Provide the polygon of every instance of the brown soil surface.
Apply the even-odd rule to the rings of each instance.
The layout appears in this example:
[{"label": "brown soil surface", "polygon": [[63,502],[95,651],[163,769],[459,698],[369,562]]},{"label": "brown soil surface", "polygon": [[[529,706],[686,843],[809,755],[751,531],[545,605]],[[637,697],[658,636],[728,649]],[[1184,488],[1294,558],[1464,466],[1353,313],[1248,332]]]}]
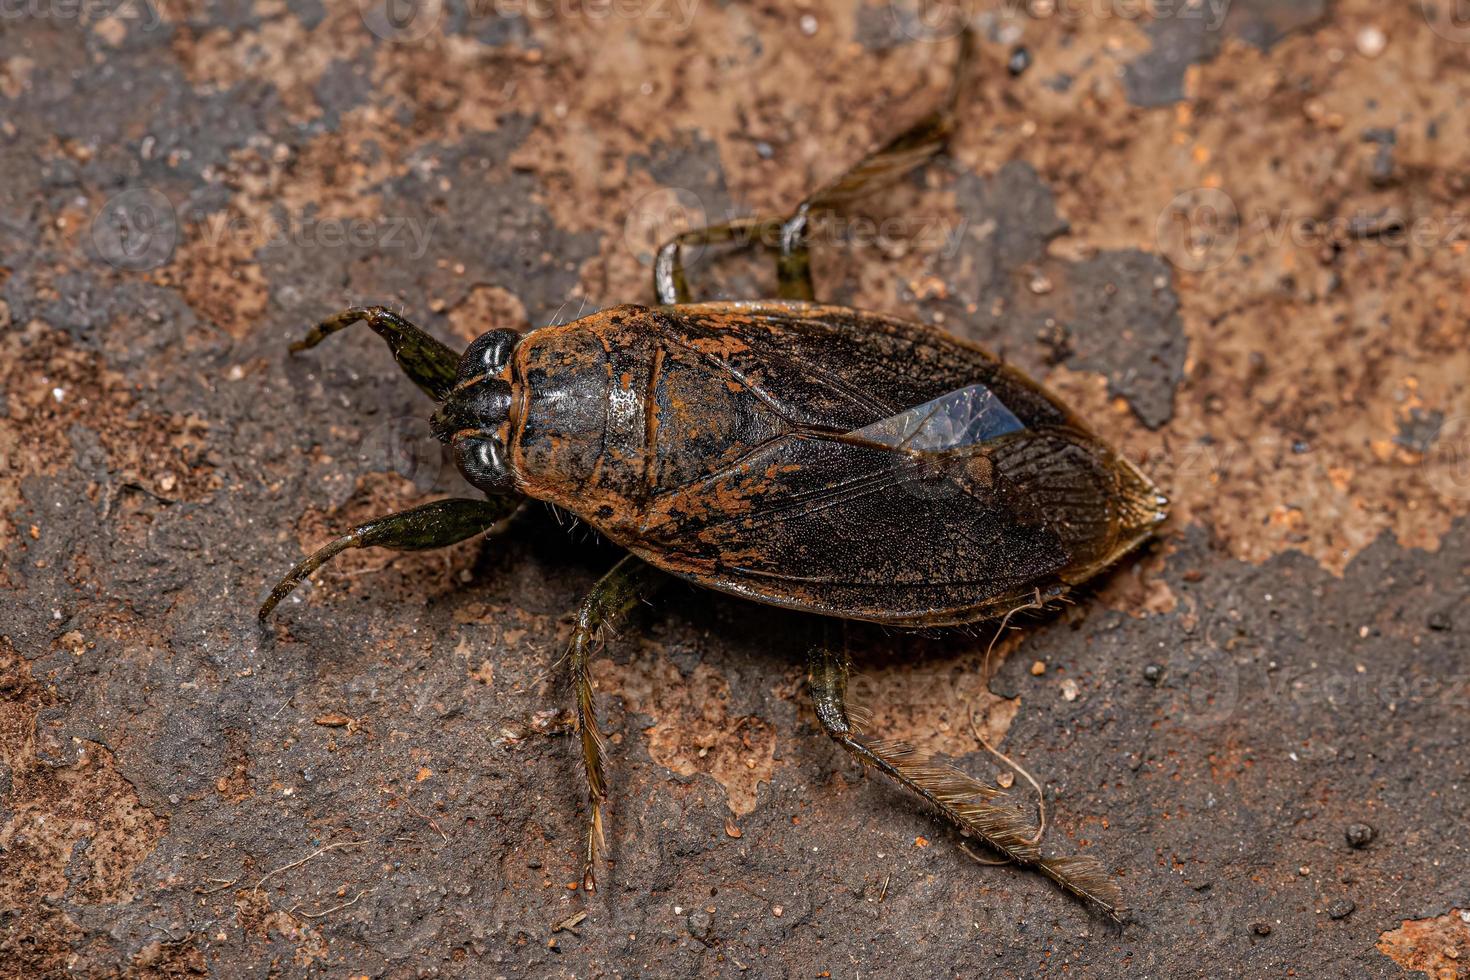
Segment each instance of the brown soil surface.
[{"label": "brown soil surface", "polygon": [[[816,269],[822,299],[918,317],[993,348],[1055,388],[1164,485],[1176,503],[1161,540],[1073,604],[1006,637],[990,687],[980,676],[990,629],[934,638],[852,629],[873,731],[918,742],[989,778],[969,714],[1048,787],[1052,848],[1097,855],[1120,880],[1135,920],[1113,930],[1034,874],[973,864],[943,827],[823,739],[805,702],[801,663],[822,624],[677,585],[610,646],[595,669],[613,762],[608,865],[595,895],[575,887],[585,812],[572,740],[558,734],[568,614],[617,552],[535,505],[498,538],[425,555],[348,555],[283,606],[273,639],[257,636],[252,611],[279,573],[348,524],[464,488],[426,440],[428,406],[367,331],[288,358],[305,325],[349,303],[388,302],[456,346],[491,326],[535,326],[615,303],[648,301],[651,245],[681,225],[782,210],[939,98],[956,48],[932,3],[419,0],[417,5],[298,0],[14,4],[0,27],[0,969],[6,976],[1196,976],[1461,976],[1470,966],[1470,472],[1470,29],[1450,2],[957,3],[980,32],[980,58],[949,153],[817,235]],[[703,256],[692,272],[703,295],[753,298],[772,289],[765,264]]]}]

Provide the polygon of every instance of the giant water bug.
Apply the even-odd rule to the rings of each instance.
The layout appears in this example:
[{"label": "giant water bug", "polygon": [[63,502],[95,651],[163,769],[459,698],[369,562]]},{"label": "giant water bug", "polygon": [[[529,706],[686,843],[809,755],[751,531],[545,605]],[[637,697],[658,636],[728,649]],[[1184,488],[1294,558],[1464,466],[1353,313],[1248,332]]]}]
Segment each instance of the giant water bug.
[{"label": "giant water bug", "polygon": [[[653,306],[620,306],[526,334],[491,329],[460,354],[384,307],[351,308],[323,322],[292,350],[302,350],[359,321],[384,337],[403,372],[438,403],[432,427],[480,497],[440,500],[355,527],[294,567],[260,608],[260,621],[305,577],[347,548],[428,549],[457,543],[501,523],[529,498],[576,515],[628,552],[598,583],[577,611],[568,660],[590,805],[584,880],[592,888],[607,795],[606,744],[596,719],[589,659],[600,638],[669,576],[750,600],[840,619],[916,628],[970,624],[1060,598],[1148,539],[1165,516],[1165,500],[1146,475],[1093,434],[1081,419],[1035,382],[980,348],[917,322],[815,302],[809,261],[808,222],[921,165],[945,145],[964,68],[945,103],[781,217],[743,219],[678,235],[655,256]],[[1007,860],[1032,866],[1117,920],[1123,915],[1119,887],[1091,856],[1043,857],[1039,834],[1018,800],[904,744],[858,731],[847,708],[847,656],[822,647],[810,654],[809,677],[816,715],[827,734],[868,765],[897,781]],[[692,303],[681,256],[688,246],[761,242],[777,254],[777,300]]]}]

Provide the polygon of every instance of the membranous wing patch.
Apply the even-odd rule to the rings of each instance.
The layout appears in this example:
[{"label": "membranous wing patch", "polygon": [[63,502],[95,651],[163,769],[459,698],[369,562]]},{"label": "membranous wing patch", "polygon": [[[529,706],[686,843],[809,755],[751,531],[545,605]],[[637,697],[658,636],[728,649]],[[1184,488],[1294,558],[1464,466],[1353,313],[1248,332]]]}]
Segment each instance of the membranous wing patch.
[{"label": "membranous wing patch", "polygon": [[1024,429],[1024,425],[989,388],[982,384],[971,384],[853,431],[850,436],[874,443],[922,452],[941,452],[979,444]]}]

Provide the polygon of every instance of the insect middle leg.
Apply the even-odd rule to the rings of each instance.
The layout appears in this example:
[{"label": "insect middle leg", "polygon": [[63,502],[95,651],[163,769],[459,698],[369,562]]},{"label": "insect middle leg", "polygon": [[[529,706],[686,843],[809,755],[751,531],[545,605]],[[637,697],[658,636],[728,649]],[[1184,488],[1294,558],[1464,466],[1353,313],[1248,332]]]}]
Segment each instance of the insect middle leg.
[{"label": "insect middle leg", "polygon": [[437,400],[443,400],[454,386],[460,355],[409,321],[381,306],[349,308],[322,322],[312,329],[303,340],[292,344],[289,349],[296,352],[314,347],[328,336],[358,322],[364,322],[386,341],[395,360],[406,375],[425,392]]},{"label": "insect middle leg", "polygon": [[809,681],[815,713],[826,733],[848,752],[920,797],[962,831],[974,835],[1007,858],[1019,864],[1033,866],[1068,891],[1093,904],[1114,920],[1121,920],[1121,892],[1094,858],[1083,856],[1042,858],[1036,832],[1028,815],[1007,793],[979,782],[955,768],[935,760],[906,743],[859,733],[851,721],[846,693],[849,662],[846,657],[818,647],[809,656]]},{"label": "insect middle leg", "polygon": [[753,218],[738,219],[681,233],[663,244],[656,255],[653,274],[655,295],[661,304],[684,304],[692,301],[692,295],[687,282],[683,254],[683,247],[718,245],[752,246],[777,241],[784,218]]},{"label": "insect middle leg", "polygon": [[452,545],[486,530],[513,513],[522,501],[515,496],[486,499],[454,498],[441,500],[385,516],[355,527],[295,565],[274,588],[257,613],[262,627],[276,606],[312,573],[343,551],[356,548],[381,547],[403,551],[427,550]]},{"label": "insect middle leg", "polygon": [[683,262],[683,247],[724,244],[758,245],[776,251],[777,294],[780,299],[811,301],[815,299],[810,263],[809,229],[813,217],[841,209],[857,199],[895,181],[930,160],[945,146],[954,126],[954,112],[973,54],[973,36],[967,31],[961,34],[961,46],[948,96],[943,104],[869,153],[849,169],[807,197],[788,216],[746,218],[681,233],[664,244],[656,255],[653,274],[655,295],[661,304],[684,304],[692,301]]},{"label": "insect middle leg", "polygon": [[613,631],[641,601],[650,597],[666,580],[664,574],[632,555],[627,555],[599,580],[580,606],[568,651],[568,658],[573,684],[575,726],[580,738],[589,798],[589,822],[583,881],[584,887],[590,891],[596,888],[594,867],[600,847],[604,844],[602,806],[608,796],[604,760],[606,740],[597,722],[590,666],[591,656],[607,634]]}]

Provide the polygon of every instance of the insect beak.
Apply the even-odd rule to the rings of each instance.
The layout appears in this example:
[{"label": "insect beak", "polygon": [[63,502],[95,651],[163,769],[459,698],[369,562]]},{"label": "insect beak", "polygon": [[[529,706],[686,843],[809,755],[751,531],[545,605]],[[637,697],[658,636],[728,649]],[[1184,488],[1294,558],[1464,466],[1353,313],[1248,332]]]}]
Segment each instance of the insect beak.
[{"label": "insect beak", "polygon": [[505,440],[512,397],[510,384],[498,378],[482,376],[463,383],[452,391],[431,418],[431,426],[435,435],[441,442],[451,445],[457,467],[470,484],[490,494],[509,492],[513,488],[513,481],[505,457]]},{"label": "insect beak", "polygon": [[482,377],[454,389],[431,418],[431,427],[436,437],[445,444],[453,442],[462,434],[473,431],[484,432],[497,432],[508,420],[512,397],[510,385],[505,381],[491,377]]}]

